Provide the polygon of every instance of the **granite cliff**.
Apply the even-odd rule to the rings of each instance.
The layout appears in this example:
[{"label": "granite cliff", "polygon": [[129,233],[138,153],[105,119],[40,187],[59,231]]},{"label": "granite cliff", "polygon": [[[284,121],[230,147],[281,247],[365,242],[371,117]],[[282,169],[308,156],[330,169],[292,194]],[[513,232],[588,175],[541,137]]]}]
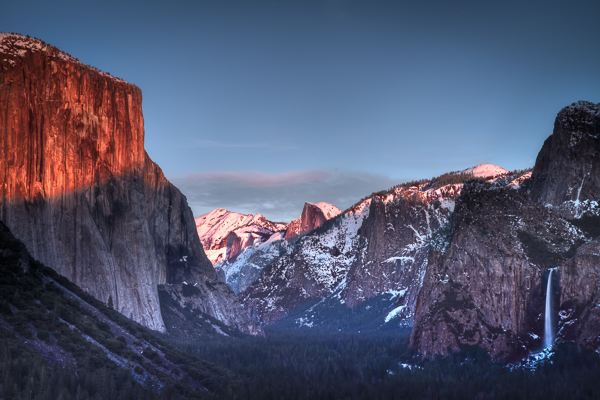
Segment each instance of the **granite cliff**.
[{"label": "granite cliff", "polygon": [[574,254],[574,249],[583,242],[584,236],[576,227],[561,218],[557,213],[529,200],[515,189],[501,185],[474,184],[466,186],[457,201],[455,210],[447,226],[440,230],[432,240],[427,269],[417,302],[414,322],[410,342],[424,356],[445,355],[466,345],[483,347],[495,358],[509,358],[541,345],[540,339],[543,335],[543,314],[547,273],[547,268],[554,268]]},{"label": "granite cliff", "polygon": [[570,219],[580,217],[591,209],[597,208],[597,202],[600,198],[600,119],[600,105],[584,101],[580,101],[564,108],[558,114],[555,121],[553,134],[546,139],[537,157],[531,181],[528,187],[528,194],[531,199],[544,204],[548,204],[558,209],[563,216]]},{"label": "granite cliff", "polygon": [[341,210],[332,204],[324,202],[313,203],[309,202],[305,202],[301,216],[290,223],[284,238],[289,239],[313,230],[323,225],[328,220],[340,214]]},{"label": "granite cliff", "polygon": [[447,226],[439,230],[432,242],[426,275],[418,299],[410,344],[425,356],[444,355],[466,345],[475,345],[486,349],[494,358],[508,360],[541,348],[544,331],[544,306],[550,268],[554,271],[551,283],[552,324],[558,341],[571,340],[587,350],[599,350],[598,334],[599,318],[596,307],[599,298],[598,283],[598,238],[599,234],[598,201],[600,197],[600,170],[597,165],[598,147],[599,106],[588,102],[578,102],[561,110],[556,119],[553,133],[545,142],[537,158],[531,178],[514,185],[487,185],[477,184],[468,186],[457,200],[456,208]]},{"label": "granite cliff", "polygon": [[[0,81],[0,152],[1,219],[27,247],[32,256],[71,280],[104,303],[110,299],[118,311],[154,330],[167,331],[161,314],[158,285],[178,287],[185,281],[200,287],[211,296],[198,296],[193,302],[205,313],[220,319],[228,325],[249,333],[261,332],[246,315],[227,286],[210,284],[218,281],[216,272],[204,253],[196,231],[193,217],[184,195],[168,181],[144,151],[144,122],[142,112],[142,95],[139,88],[86,65],[42,41],[13,34],[0,34],[1,74]],[[240,308],[238,314],[229,311]]]}]

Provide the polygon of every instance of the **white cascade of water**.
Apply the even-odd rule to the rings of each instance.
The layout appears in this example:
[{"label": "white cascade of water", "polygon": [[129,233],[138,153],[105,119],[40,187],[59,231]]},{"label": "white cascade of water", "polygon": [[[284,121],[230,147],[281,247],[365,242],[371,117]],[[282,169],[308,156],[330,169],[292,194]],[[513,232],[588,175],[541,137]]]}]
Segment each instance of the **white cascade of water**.
[{"label": "white cascade of water", "polygon": [[548,277],[548,281],[546,293],[545,315],[544,338],[544,348],[550,347],[553,344],[554,340],[552,324],[552,292],[551,288],[552,276],[552,269],[551,269]]}]

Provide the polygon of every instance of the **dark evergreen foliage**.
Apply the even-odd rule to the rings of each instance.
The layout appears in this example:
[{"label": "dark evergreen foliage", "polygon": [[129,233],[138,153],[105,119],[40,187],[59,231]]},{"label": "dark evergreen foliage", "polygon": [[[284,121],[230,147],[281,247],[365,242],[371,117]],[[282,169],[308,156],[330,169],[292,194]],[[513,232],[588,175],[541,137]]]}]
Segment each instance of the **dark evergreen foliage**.
[{"label": "dark evergreen foliage", "polygon": [[217,396],[235,383],[230,372],[212,364],[191,357],[175,349],[146,328],[128,319],[87,294],[65,278],[30,257],[24,245],[13,237],[6,226],[0,222],[0,350],[2,367],[0,373],[0,399],[64,399],[68,398],[91,399],[157,399],[202,398]]},{"label": "dark evergreen foliage", "polygon": [[[330,331],[310,329],[283,329],[284,325],[266,328],[267,338],[244,337],[160,337],[88,295],[75,285],[29,257],[22,243],[8,237],[6,227],[0,223],[0,399],[174,399],[191,398],[246,399],[461,399],[600,399],[600,388],[595,384],[600,372],[600,358],[595,354],[582,352],[571,344],[559,344],[551,360],[534,371],[494,363],[482,349],[467,348],[444,359],[422,360],[407,345],[410,328],[378,330],[369,329],[381,322],[369,315],[349,312],[345,326],[326,326]],[[64,287],[109,318],[102,320],[59,286]],[[546,256],[532,237],[528,239],[528,247],[540,257]],[[125,367],[108,357],[102,347],[127,360]],[[350,327],[359,325],[370,332],[348,333]],[[166,373],[169,368],[182,372],[179,380]],[[111,320],[119,325],[121,333],[116,335]],[[216,320],[203,316],[206,324],[217,324]],[[192,310],[177,310],[183,314]]]},{"label": "dark evergreen foliage", "polygon": [[207,359],[223,366],[244,378],[237,392],[229,393],[227,398],[234,399],[455,399],[538,399],[542,400],[561,399],[589,399],[600,398],[600,388],[595,384],[600,372],[600,358],[596,355],[579,351],[573,344],[560,344],[551,360],[534,371],[493,363],[488,354],[479,348],[465,348],[459,353],[433,360],[422,360],[406,346],[410,329],[390,331],[372,331],[367,334],[354,334],[309,330],[284,330],[266,327],[267,339],[255,338],[194,341],[177,341],[175,345],[200,358]]}]

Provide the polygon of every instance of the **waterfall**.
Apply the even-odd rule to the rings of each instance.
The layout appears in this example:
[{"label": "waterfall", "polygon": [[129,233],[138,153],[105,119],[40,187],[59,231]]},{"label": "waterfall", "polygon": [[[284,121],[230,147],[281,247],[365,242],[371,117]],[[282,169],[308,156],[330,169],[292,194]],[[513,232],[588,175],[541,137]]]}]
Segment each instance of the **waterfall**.
[{"label": "waterfall", "polygon": [[549,273],[546,294],[545,317],[544,336],[544,348],[550,347],[553,344],[554,340],[552,329],[552,292],[551,288],[552,278],[552,270],[551,268]]}]

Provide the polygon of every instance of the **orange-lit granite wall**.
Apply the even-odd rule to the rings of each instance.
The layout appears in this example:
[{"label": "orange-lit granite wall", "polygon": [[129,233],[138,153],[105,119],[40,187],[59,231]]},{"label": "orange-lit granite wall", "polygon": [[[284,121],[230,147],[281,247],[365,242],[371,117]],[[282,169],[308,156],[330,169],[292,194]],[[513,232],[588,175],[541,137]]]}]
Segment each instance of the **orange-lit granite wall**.
[{"label": "orange-lit granite wall", "polygon": [[12,57],[13,63],[4,63],[0,81],[0,152],[0,179],[3,199],[51,197],[87,186],[113,175],[121,174],[141,164],[144,160],[144,127],[141,104],[142,100],[141,90],[133,85],[102,74],[82,65],[50,56],[48,52],[29,52],[22,57]]},{"label": "orange-lit granite wall", "polygon": [[184,195],[166,179],[160,169],[144,152],[144,123],[142,113],[142,95],[139,88],[85,65],[41,41],[18,35],[0,34],[0,218],[27,247],[32,256],[71,280],[100,300],[106,302],[111,299],[116,310],[154,330],[165,331],[158,291],[159,284],[174,293],[181,290],[183,281],[193,284],[204,294],[193,299],[196,308],[244,332],[258,334],[262,333],[244,310],[229,287],[217,282],[217,276],[200,243],[191,210]]}]

